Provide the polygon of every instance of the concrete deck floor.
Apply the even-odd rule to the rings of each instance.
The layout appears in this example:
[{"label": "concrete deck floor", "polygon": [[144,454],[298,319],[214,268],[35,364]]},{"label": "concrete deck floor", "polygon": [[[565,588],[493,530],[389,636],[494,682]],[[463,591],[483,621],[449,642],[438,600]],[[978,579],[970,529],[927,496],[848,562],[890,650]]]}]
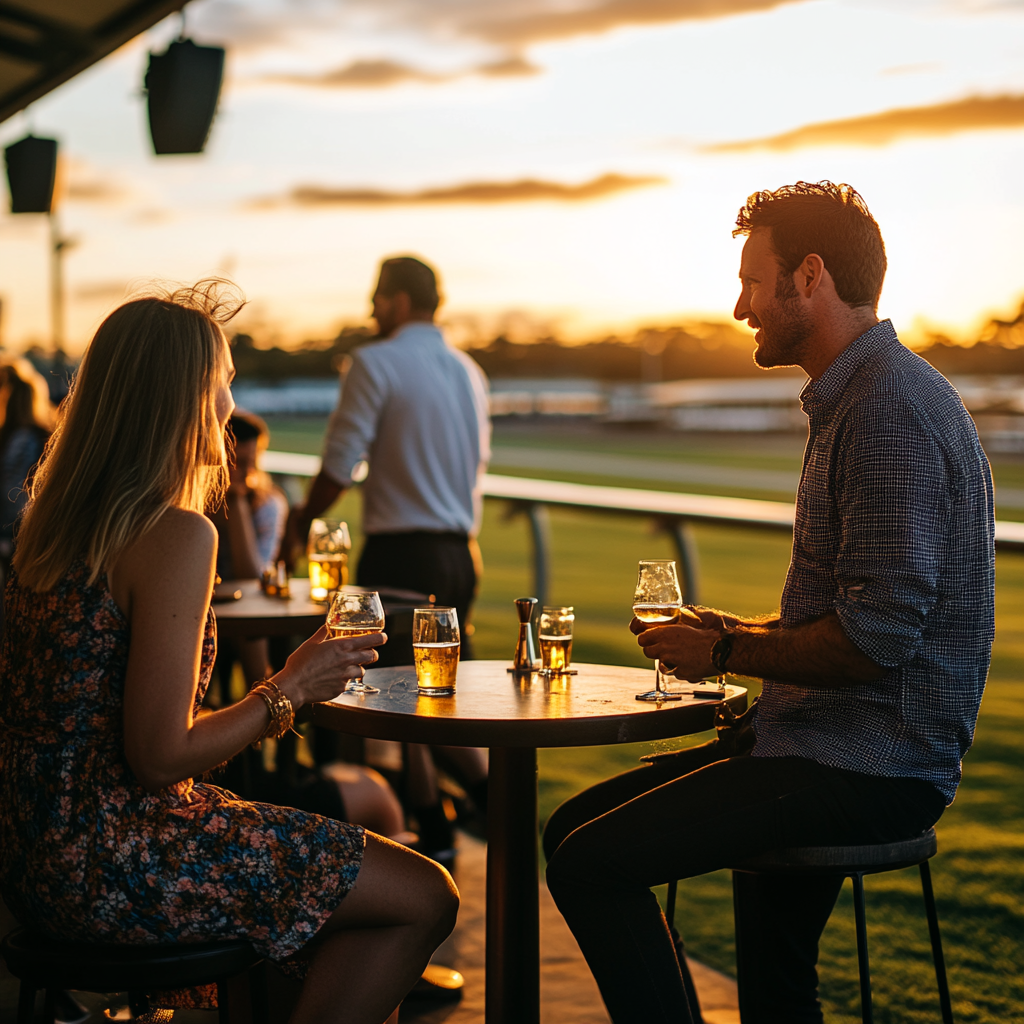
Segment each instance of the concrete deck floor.
[{"label": "concrete deck floor", "polygon": [[[421,1002],[408,1004],[401,1013],[402,1024],[484,1024],[484,966],[486,845],[462,834],[455,878],[463,899],[456,931],[437,952],[434,961],[457,968],[467,978],[463,997],[459,1003],[439,1005]],[[540,890],[541,953],[541,1024],[610,1024],[595,983],[575,941],[543,884]],[[698,962],[690,961],[706,1024],[739,1024],[736,983],[730,978]],[[17,985],[0,960],[0,1024],[13,1024],[16,1015]],[[214,1011],[178,1011],[174,1017],[176,1024],[211,1024],[217,1019]],[[98,1008],[89,1024],[101,1024],[103,998],[94,996],[82,1000]],[[15,924],[0,903],[0,924],[5,932]]]}]

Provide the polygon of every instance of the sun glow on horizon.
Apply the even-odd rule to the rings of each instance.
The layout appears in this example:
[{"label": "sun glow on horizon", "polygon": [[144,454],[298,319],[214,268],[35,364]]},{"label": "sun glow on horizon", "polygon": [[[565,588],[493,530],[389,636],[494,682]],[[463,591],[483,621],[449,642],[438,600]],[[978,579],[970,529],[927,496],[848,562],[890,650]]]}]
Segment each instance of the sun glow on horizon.
[{"label": "sun glow on horizon", "polygon": [[[61,138],[69,190],[60,212],[63,232],[77,241],[66,257],[69,349],[79,352],[105,313],[147,280],[188,281],[216,273],[236,280],[252,302],[242,324],[285,345],[332,336],[342,324],[365,323],[375,270],[382,256],[415,251],[439,267],[447,300],[443,313],[460,338],[482,340],[501,331],[581,340],[651,326],[731,319],[741,241],[729,235],[737,210],[749,193],[799,179],[848,181],[864,194],[887,240],[889,271],[880,309],[910,342],[935,329],[971,341],[988,316],[1015,314],[1024,286],[1017,241],[1024,229],[1024,204],[1015,185],[1024,154],[1024,125],[895,140],[881,147],[852,144],[710,153],[713,144],[770,137],[816,123],[852,120],[890,109],[924,109],[968,96],[1024,95],[1024,72],[1016,58],[1024,39],[1024,16],[1011,10],[981,14],[925,4],[905,13],[859,0],[825,0],[700,21],[655,24],[526,45],[520,65],[491,75],[480,42],[439,44],[433,36],[377,27],[364,40],[353,30],[332,51],[330,29],[320,39],[234,47],[229,84],[206,156],[196,158],[151,157],[137,90],[147,49],[168,34],[166,25],[135,41],[33,107],[34,131]],[[3,299],[3,342],[13,349],[48,338],[48,269],[44,218],[0,216],[0,295]],[[387,55],[398,70],[394,85],[314,87],[268,81],[268,74],[345,67]],[[202,0],[195,22],[212,37],[226,6]],[[24,133],[20,115],[0,127],[4,144]],[[738,58],[736,38],[753,41]]]}]

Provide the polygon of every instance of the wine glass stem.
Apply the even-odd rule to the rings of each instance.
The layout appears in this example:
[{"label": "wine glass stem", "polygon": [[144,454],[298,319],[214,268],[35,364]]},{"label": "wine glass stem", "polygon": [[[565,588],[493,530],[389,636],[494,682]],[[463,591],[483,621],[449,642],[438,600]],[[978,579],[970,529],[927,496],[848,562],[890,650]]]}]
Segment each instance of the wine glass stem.
[{"label": "wine glass stem", "polygon": [[660,667],[660,659],[655,659],[654,668],[655,668],[656,684],[655,688],[657,692],[664,692],[664,689],[662,675]]}]

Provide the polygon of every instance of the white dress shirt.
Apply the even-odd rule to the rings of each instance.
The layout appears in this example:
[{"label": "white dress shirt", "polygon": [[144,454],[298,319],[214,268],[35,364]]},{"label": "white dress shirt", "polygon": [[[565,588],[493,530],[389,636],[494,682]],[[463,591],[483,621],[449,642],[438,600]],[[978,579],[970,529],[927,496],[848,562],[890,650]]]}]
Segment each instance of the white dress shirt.
[{"label": "white dress shirt", "polygon": [[343,382],[338,405],[329,421],[323,455],[323,470],[336,482],[348,486],[357,463],[367,460],[370,472],[363,486],[363,530],[368,534],[424,531],[475,534],[479,530],[482,502],[482,478],[490,457],[490,428],[487,379],[478,365],[467,355],[449,346],[435,324],[417,321],[404,324],[389,339],[356,349],[351,367]]}]

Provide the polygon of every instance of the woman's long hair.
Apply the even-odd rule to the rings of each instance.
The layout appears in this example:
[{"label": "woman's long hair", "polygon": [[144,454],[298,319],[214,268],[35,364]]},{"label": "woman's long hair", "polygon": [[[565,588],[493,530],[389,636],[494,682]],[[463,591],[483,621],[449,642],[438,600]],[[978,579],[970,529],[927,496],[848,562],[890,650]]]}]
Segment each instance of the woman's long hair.
[{"label": "woman's long hair", "polygon": [[150,529],[170,506],[201,512],[221,500],[228,480],[224,434],[215,412],[217,389],[227,372],[225,343],[219,325],[230,319],[243,304],[234,294],[222,295],[225,282],[210,279],[192,287],[131,300],[110,314],[96,332],[59,414],[57,425],[29,490],[30,500],[18,532],[14,563],[22,584],[40,593],[52,589],[76,559],[85,558],[92,582],[108,570],[129,545]]},{"label": "woman's long hair", "polygon": [[53,411],[46,382],[27,359],[17,358],[3,363],[0,367],[0,446],[0,453],[4,450],[10,437],[15,431],[32,426],[47,436],[52,432],[54,423]]}]

